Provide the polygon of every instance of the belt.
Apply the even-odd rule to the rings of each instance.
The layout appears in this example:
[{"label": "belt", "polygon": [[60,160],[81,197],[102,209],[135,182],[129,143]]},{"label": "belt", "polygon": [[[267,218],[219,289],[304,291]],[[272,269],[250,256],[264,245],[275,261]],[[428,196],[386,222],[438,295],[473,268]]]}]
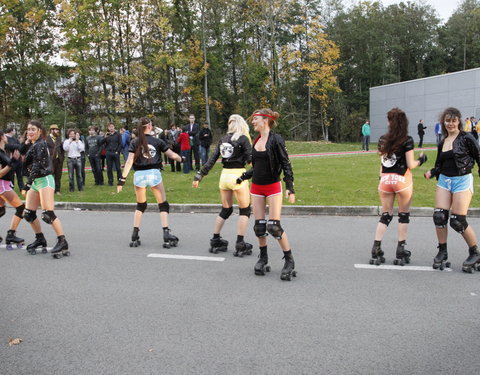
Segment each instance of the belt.
[{"label": "belt", "polygon": [[68,159],[73,159],[74,160],[82,158],[80,156],[78,157],[68,157]]}]

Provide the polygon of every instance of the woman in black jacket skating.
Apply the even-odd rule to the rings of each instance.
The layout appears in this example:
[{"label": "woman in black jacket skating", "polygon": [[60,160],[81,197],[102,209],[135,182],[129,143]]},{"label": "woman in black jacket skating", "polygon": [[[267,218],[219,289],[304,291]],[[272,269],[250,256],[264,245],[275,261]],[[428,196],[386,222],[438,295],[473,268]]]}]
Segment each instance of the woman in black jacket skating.
[{"label": "woman in black jacket skating", "polygon": [[[295,202],[294,182],[293,172],[283,138],[271,130],[276,126],[279,114],[269,109],[262,109],[254,112],[250,118],[253,126],[258,135],[253,143],[252,156],[252,169],[242,175],[237,182],[252,178],[251,192],[253,212],[255,217],[254,230],[259,242],[260,250],[260,255],[254,269],[256,275],[262,275],[269,271],[267,247],[267,232],[277,239],[283,251],[285,263],[281,273],[281,279],[290,281],[292,276],[296,276],[295,265],[287,235],[280,224],[281,213],[283,201],[280,176],[283,171],[287,199],[291,203]],[[265,219],[267,202],[269,207],[269,221]]]},{"label": "woman in black jacket skating", "polygon": [[439,251],[434,260],[433,268],[442,270],[449,266],[447,248],[447,239],[448,233],[447,224],[449,219],[450,227],[462,235],[469,248],[469,255],[463,264],[463,271],[472,273],[475,268],[480,269],[480,253],[477,247],[477,239],[474,230],[467,222],[466,217],[473,194],[473,177],[472,172],[475,162],[480,165],[480,149],[474,137],[463,130],[460,111],[455,108],[447,108],[440,117],[440,121],[444,138],[438,145],[437,156],[434,168],[424,174],[427,179],[435,177],[438,179],[435,197],[435,208],[433,218],[436,229]]},{"label": "woman in black jacket skating", "polygon": [[215,221],[213,237],[210,241],[210,252],[226,251],[228,246],[228,242],[219,236],[225,222],[233,211],[233,195],[236,199],[239,207],[239,217],[237,227],[237,237],[234,256],[250,255],[252,252],[252,245],[244,241],[246,227],[251,213],[249,189],[247,180],[238,185],[236,181],[245,171],[245,165],[251,163],[251,142],[248,125],[244,119],[239,115],[235,114],[230,116],[228,123],[228,132],[220,139],[213,154],[197,173],[191,186],[197,188],[202,178],[208,174],[220,156],[222,157],[223,170],[220,179],[219,186],[222,204],[222,208]]}]

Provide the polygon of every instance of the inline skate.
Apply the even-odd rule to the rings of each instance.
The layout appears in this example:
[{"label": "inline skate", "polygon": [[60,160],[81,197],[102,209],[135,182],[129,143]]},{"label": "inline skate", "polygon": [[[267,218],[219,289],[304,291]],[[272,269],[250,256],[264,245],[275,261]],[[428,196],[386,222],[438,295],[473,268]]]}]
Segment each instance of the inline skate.
[{"label": "inline skate", "polygon": [[131,247],[137,247],[141,245],[141,242],[138,234],[139,232],[139,228],[134,226],[131,238],[131,241],[129,245]]},{"label": "inline skate", "polygon": [[210,240],[210,247],[209,252],[215,254],[219,252],[226,252],[228,248],[228,241],[223,239],[222,237],[215,238],[215,237]]},{"label": "inline skate", "polygon": [[284,252],[284,256],[283,258],[285,261],[284,266],[281,272],[281,277],[280,275],[281,280],[290,281],[292,280],[292,277],[296,277],[295,264],[293,257],[290,251],[288,254]]},{"label": "inline skate", "polygon": [[243,255],[251,255],[253,246],[249,243],[246,243],[246,242],[242,240],[242,241],[236,243],[235,248],[235,252],[233,255],[237,257],[243,257]]},{"label": "inline skate", "polygon": [[439,244],[438,249],[439,249],[438,253],[434,259],[433,268],[434,269],[444,270],[445,268],[449,268],[451,264],[451,263],[447,261],[448,259],[447,245],[446,243],[444,244]]},{"label": "inline skate", "polygon": [[58,240],[56,245],[54,247],[51,252],[53,258],[58,259],[63,257],[64,256],[68,256],[70,255],[70,251],[68,249],[68,244],[66,240],[64,235],[60,235],[62,236],[58,236]]},{"label": "inline skate", "polygon": [[16,245],[17,248],[21,249],[25,243],[25,240],[16,236],[16,231],[14,230],[8,230],[6,238],[6,249],[9,250],[13,250],[13,245]]},{"label": "inline skate", "polygon": [[268,255],[266,247],[265,249],[260,249],[259,259],[258,260],[254,267],[255,274],[258,275],[264,276],[266,272],[270,272],[270,266],[266,265],[268,264]]},{"label": "inline skate", "polygon": [[374,264],[378,266],[382,263],[385,263],[385,258],[383,257],[384,253],[381,248],[381,241],[377,241],[375,240],[372,248],[371,255],[372,255],[369,264],[373,265]]},{"label": "inline skate", "polygon": [[478,250],[476,245],[469,248],[469,255],[462,265],[462,271],[468,273],[473,273],[475,270],[480,271],[480,253]]},{"label": "inline skate", "polygon": [[406,244],[404,240],[398,242],[396,253],[396,259],[393,261],[394,265],[398,265],[403,266],[410,263],[410,260],[411,252],[405,249]]},{"label": "inline skate", "polygon": [[163,231],[163,238],[164,242],[163,247],[164,248],[176,247],[178,243],[179,239],[175,236],[170,233],[171,230],[168,228],[164,228]]},{"label": "inline skate", "polygon": [[38,254],[37,253],[37,249],[41,247],[41,251],[43,254],[47,253],[47,243],[43,233],[38,233],[37,232],[35,241],[27,246],[26,250],[32,255]]}]

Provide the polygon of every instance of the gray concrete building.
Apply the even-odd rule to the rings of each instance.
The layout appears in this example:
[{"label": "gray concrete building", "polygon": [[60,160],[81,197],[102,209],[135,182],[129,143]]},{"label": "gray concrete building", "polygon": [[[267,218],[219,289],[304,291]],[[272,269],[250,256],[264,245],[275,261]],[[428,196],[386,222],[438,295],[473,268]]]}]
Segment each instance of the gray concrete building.
[{"label": "gray concrete building", "polygon": [[370,110],[371,140],[376,142],[380,136],[386,132],[387,126],[386,114],[392,107],[398,107],[406,112],[409,122],[409,133],[414,139],[416,146],[418,142],[417,127],[419,120],[424,119],[425,130],[424,143],[435,143],[434,127],[442,111],[447,107],[452,106],[457,108],[461,111],[463,119],[473,116],[480,119],[480,68],[468,70],[386,85],[370,88]]}]

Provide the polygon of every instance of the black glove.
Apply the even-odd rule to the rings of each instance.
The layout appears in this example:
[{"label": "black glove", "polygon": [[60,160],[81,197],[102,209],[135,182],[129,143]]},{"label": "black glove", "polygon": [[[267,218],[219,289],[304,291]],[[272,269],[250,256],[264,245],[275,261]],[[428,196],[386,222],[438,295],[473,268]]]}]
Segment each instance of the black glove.
[{"label": "black glove", "polygon": [[428,159],[426,155],[424,154],[423,154],[416,160],[418,160],[420,164],[418,165],[420,166],[425,163]]},{"label": "black glove", "polygon": [[25,184],[22,190],[26,192],[31,189],[31,185],[32,184],[28,183],[26,184]]},{"label": "black glove", "polygon": [[244,181],[242,177],[239,177],[238,179],[237,177],[236,184],[240,184]]},{"label": "black glove", "polygon": [[122,177],[118,179],[117,187],[118,186],[124,186],[126,181],[126,179]]}]

